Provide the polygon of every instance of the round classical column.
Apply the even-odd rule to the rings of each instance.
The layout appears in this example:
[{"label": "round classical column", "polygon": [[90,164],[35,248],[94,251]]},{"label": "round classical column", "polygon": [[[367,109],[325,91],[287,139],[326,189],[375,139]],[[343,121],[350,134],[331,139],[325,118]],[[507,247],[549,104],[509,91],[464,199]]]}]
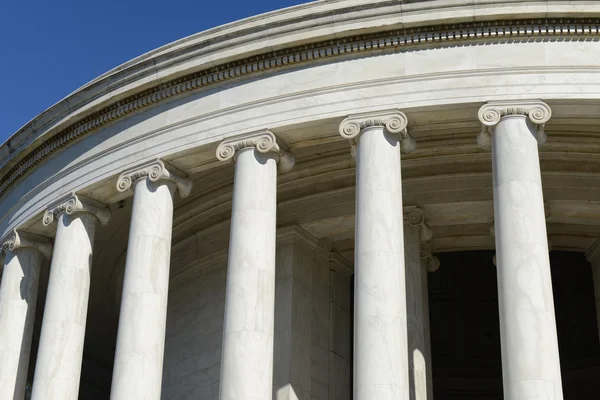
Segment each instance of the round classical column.
[{"label": "round classical column", "polygon": [[38,289],[39,277],[42,260],[44,256],[49,257],[51,252],[51,243],[46,239],[15,230],[2,246],[5,256],[5,261],[0,288],[0,399],[23,399],[25,392]]},{"label": "round classical column", "polygon": [[559,356],[547,238],[540,168],[538,156],[538,145],[546,141],[543,127],[551,114],[550,108],[540,101],[513,103],[488,103],[480,109],[479,115],[484,127],[490,128],[492,153],[495,233],[503,375],[504,398],[513,400],[530,399],[563,399]]},{"label": "round classical column", "polygon": [[[406,132],[407,116],[396,110],[350,116],[340,124],[340,135],[351,140],[356,147],[356,215],[355,238],[355,296],[354,343],[354,400],[384,399],[389,400],[404,400],[409,398],[406,304],[401,173],[401,147],[414,149],[414,143]],[[406,137],[401,145],[399,133]]]},{"label": "round classical column", "polygon": [[147,399],[160,399],[161,392],[168,296],[173,211],[173,193],[177,188],[182,196],[187,196],[191,190],[191,181],[185,178],[185,174],[160,160],[154,160],[126,171],[121,174],[117,182],[117,190],[124,192],[134,188],[134,194],[124,277],[111,391],[111,400]]},{"label": "round classical column", "polygon": [[276,199],[277,163],[286,170],[293,165],[291,156],[281,150],[273,134],[267,130],[223,141],[217,149],[217,156],[221,161],[235,159],[235,169],[226,290],[219,398],[223,400],[270,400],[272,396],[275,277]]},{"label": "round classical column", "polygon": [[432,236],[431,228],[425,223],[425,216],[423,210],[414,206],[404,207],[404,241],[406,272],[406,294],[408,333],[409,383],[411,400],[429,400],[433,398],[432,373],[430,342],[428,291],[428,273],[436,270],[439,265],[439,260],[431,254],[431,247],[426,243]]},{"label": "round classical column", "polygon": [[586,251],[586,258],[591,264],[593,276],[593,280],[597,321],[599,337],[600,337],[600,238]]},{"label": "round classical column", "polygon": [[105,206],[74,194],[68,198],[48,209],[44,216],[44,225],[49,226],[56,217],[58,223],[51,265],[33,385],[32,400],[77,400],[78,396],[84,341],[89,293],[92,255],[96,222],[107,224],[111,212]]}]

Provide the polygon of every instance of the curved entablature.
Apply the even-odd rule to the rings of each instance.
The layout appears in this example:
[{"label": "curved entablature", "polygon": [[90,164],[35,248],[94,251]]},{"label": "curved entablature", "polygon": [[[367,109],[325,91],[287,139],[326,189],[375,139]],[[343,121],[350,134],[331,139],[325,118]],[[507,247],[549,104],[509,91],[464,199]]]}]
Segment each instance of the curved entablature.
[{"label": "curved entablature", "polygon": [[[509,4],[500,1],[475,7],[444,0],[393,5],[384,1],[358,5],[348,1],[321,1],[268,14],[260,25],[252,18],[186,38],[135,59],[93,81],[30,122],[5,143],[0,150],[2,174],[0,181],[0,196],[33,168],[69,144],[108,124],[152,106],[220,84],[315,63],[383,53],[479,43],[492,43],[499,40],[520,42],[524,40],[594,40],[598,35],[600,20],[581,18],[593,14],[597,7],[592,4],[585,4],[586,11],[569,7],[566,1],[548,1],[541,7],[538,2],[521,4],[518,12]],[[336,12],[335,24],[329,17]],[[513,14],[515,19],[506,19]]]}]

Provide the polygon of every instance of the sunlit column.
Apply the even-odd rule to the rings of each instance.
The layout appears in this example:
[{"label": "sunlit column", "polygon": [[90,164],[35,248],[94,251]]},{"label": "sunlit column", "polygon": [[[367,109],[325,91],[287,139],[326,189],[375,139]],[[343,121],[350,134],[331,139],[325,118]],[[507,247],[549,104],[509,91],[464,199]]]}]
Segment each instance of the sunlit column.
[{"label": "sunlit column", "polygon": [[355,295],[354,352],[354,400],[384,399],[389,400],[405,400],[409,398],[406,299],[401,170],[401,149],[407,152],[414,149],[414,141],[406,131],[407,117],[397,109],[383,112],[352,115],[342,121],[339,130],[341,135],[351,141],[356,153],[356,214],[355,237]]},{"label": "sunlit column", "polygon": [[512,400],[531,399],[563,399],[560,365],[550,269],[538,145],[545,142],[544,124],[550,119],[551,109],[542,101],[489,102],[480,109],[479,116],[484,128],[479,138],[480,145],[490,138],[492,153],[494,203],[494,229],[495,233],[504,392],[504,398]]},{"label": "sunlit column", "polygon": [[261,131],[223,141],[217,149],[217,158],[222,161],[235,160],[235,169],[225,305],[219,399],[224,400],[272,400],[275,279],[276,202],[277,168],[284,172],[293,167],[293,156],[283,150],[270,131]]},{"label": "sunlit column", "polygon": [[125,268],[111,392],[111,399],[116,400],[145,399],[145,400],[160,399],[161,393],[167,310],[173,212],[173,195],[176,190],[183,198],[191,192],[192,182],[184,173],[160,160],[154,160],[124,171],[119,177],[117,183],[117,191],[124,192],[133,190],[134,194]]},{"label": "sunlit column", "polygon": [[72,195],[49,207],[44,215],[43,224],[48,227],[56,219],[57,227],[40,338],[33,385],[32,400],[73,400],[78,399],[89,293],[92,255],[96,223],[107,224],[110,217],[110,211],[106,206],[76,194]]},{"label": "sunlit column", "polygon": [[0,399],[23,399],[25,392],[35,313],[41,264],[44,257],[50,258],[52,247],[51,242],[45,238],[15,230],[2,245],[2,249],[5,255],[5,261],[0,288]]}]

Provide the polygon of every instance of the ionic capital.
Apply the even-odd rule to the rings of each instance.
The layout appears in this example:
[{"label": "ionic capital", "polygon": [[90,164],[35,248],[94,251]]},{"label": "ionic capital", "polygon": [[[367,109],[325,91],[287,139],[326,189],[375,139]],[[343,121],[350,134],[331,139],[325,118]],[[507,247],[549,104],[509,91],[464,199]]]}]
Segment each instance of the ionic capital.
[{"label": "ionic capital", "polygon": [[477,139],[479,146],[488,149],[491,145],[490,129],[499,123],[503,117],[518,115],[528,117],[531,122],[537,125],[537,137],[538,145],[543,145],[546,141],[547,137],[544,130],[545,123],[550,119],[552,114],[549,106],[544,102],[540,100],[522,100],[518,101],[506,101],[488,102],[481,107],[478,113],[479,120],[482,124],[482,129]]},{"label": "ionic capital", "polygon": [[293,167],[295,163],[295,158],[293,154],[288,151],[282,143],[278,142],[276,137],[270,130],[262,130],[229,138],[222,141],[217,148],[216,155],[219,161],[235,161],[239,151],[248,148],[254,148],[261,153],[274,153],[278,158],[278,170],[283,173],[290,171]]},{"label": "ionic capital", "polygon": [[594,266],[596,265],[600,265],[600,239],[599,239],[595,241],[585,253],[585,256],[588,261]]},{"label": "ionic capital", "polygon": [[122,172],[117,180],[116,187],[119,192],[126,192],[131,188],[134,182],[140,179],[146,178],[153,182],[157,182],[162,180],[174,183],[176,186],[181,197],[185,197],[190,194],[192,187],[192,181],[188,178],[186,173],[174,167],[159,159],[155,159],[133,167]]},{"label": "ionic capital", "polygon": [[432,235],[432,231],[430,226],[426,223],[425,214],[424,210],[416,206],[406,206],[403,210],[403,214],[405,222],[410,225],[420,228],[419,234],[419,238],[421,242],[425,242],[431,239]]},{"label": "ionic capital", "polygon": [[438,270],[440,266],[440,261],[438,257],[433,254],[433,249],[429,242],[424,242],[420,244],[420,254],[421,262],[425,264],[428,272],[434,272]]},{"label": "ionic capital", "polygon": [[398,110],[385,110],[385,111],[365,113],[350,115],[342,121],[339,127],[339,133],[344,138],[350,140],[352,146],[355,146],[359,136],[363,130],[372,127],[380,127],[384,128],[389,132],[395,134],[400,134],[400,145],[402,153],[407,154],[413,152],[416,148],[416,143],[414,139],[408,132],[407,127],[408,121],[406,115],[402,112]]},{"label": "ionic capital", "polygon": [[52,246],[51,241],[43,237],[21,231],[13,230],[9,236],[5,239],[1,245],[1,252],[11,251],[11,252],[20,248],[30,248],[39,252],[47,258],[51,258]]},{"label": "ionic capital", "polygon": [[43,218],[43,226],[50,226],[59,214],[63,212],[68,215],[72,215],[80,212],[93,214],[102,225],[106,225],[110,218],[110,209],[105,205],[96,201],[74,193],[69,195],[50,205],[45,212]]}]

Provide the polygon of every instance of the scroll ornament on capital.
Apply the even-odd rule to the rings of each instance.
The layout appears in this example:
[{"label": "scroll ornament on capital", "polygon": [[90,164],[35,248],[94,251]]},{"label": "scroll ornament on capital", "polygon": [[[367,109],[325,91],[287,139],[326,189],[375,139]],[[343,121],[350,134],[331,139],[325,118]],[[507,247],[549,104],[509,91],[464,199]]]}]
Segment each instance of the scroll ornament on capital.
[{"label": "scroll ornament on capital", "polygon": [[278,170],[283,173],[290,171],[293,167],[295,163],[295,156],[290,152],[280,143],[279,144],[276,137],[270,130],[262,130],[229,138],[222,141],[217,148],[216,155],[218,160],[223,161],[235,161],[239,151],[248,148],[256,148],[257,151],[264,154],[273,153],[278,157]]},{"label": "scroll ornament on capital", "polygon": [[107,225],[110,219],[110,209],[105,205],[101,203],[83,196],[73,193],[49,206],[45,212],[42,221],[44,226],[48,226],[52,224],[59,214],[64,212],[68,215],[73,215],[79,212],[93,214],[102,225]]},{"label": "scroll ornament on capital", "polygon": [[400,146],[402,154],[408,154],[413,152],[416,148],[416,142],[412,136],[408,133],[407,127],[408,121],[406,115],[398,110],[389,110],[378,112],[351,115],[342,121],[339,127],[339,133],[344,138],[350,140],[353,150],[357,143],[360,133],[364,130],[371,127],[384,127],[388,132],[400,135]]},{"label": "scroll ornament on capital", "polygon": [[128,169],[121,173],[116,184],[118,192],[126,192],[131,188],[134,182],[140,179],[147,178],[154,183],[162,180],[171,182],[175,184],[180,196],[184,198],[190,194],[192,189],[192,182],[184,172],[174,167],[159,159],[155,159]]},{"label": "scroll ornament on capital", "polygon": [[420,244],[420,252],[421,262],[425,264],[428,272],[435,272],[439,269],[440,265],[440,261],[438,257],[434,255],[434,250],[429,242],[424,242]]},{"label": "scroll ornament on capital", "polygon": [[0,249],[0,251],[5,253],[8,249],[11,252],[20,248],[31,248],[38,251],[47,258],[51,258],[52,244],[50,240],[44,237],[28,233],[14,229],[2,243]]},{"label": "scroll ornament on capital", "polygon": [[543,145],[547,140],[547,136],[544,129],[546,123],[552,115],[550,107],[545,103],[539,100],[532,100],[530,101],[508,102],[491,102],[483,105],[478,112],[479,119],[482,124],[482,128],[480,133],[477,138],[477,142],[480,147],[488,149],[491,148],[491,128],[498,124],[503,117],[513,115],[520,115],[528,117],[531,122],[537,125],[536,138],[539,146]]},{"label": "scroll ornament on capital", "polygon": [[420,228],[419,232],[419,236],[420,242],[426,242],[430,240],[432,236],[432,230],[430,226],[426,223],[425,218],[425,214],[424,210],[416,206],[406,206],[403,211],[404,219],[409,225],[416,226]]}]

